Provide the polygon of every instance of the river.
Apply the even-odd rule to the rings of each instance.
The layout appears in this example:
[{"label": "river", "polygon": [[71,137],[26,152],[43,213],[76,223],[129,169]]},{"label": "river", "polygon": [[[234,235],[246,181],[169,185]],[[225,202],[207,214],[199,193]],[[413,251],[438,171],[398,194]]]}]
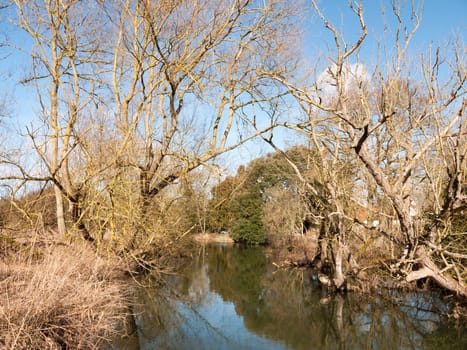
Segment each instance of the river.
[{"label": "river", "polygon": [[372,296],[349,293],[345,295],[331,294],[317,282],[312,274],[305,270],[286,271],[276,269],[261,247],[237,247],[213,245],[200,248],[199,254],[187,268],[179,274],[167,277],[155,287],[140,288],[139,303],[135,309],[137,331],[131,342],[118,347],[122,349],[200,349],[204,350],[233,349],[360,349],[467,349],[466,326],[446,319],[442,315],[446,310],[446,304],[438,294],[428,292],[401,293],[382,291]]}]

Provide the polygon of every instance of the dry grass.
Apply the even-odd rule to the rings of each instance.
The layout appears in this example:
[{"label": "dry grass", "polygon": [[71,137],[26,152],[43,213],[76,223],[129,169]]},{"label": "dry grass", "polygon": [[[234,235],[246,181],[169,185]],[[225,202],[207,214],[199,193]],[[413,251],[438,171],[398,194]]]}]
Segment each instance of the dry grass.
[{"label": "dry grass", "polygon": [[199,243],[211,243],[213,242],[218,243],[234,243],[234,240],[228,235],[217,234],[201,233],[202,234],[197,234],[193,236],[194,240]]},{"label": "dry grass", "polygon": [[0,349],[96,349],[121,329],[127,312],[127,297],[124,293],[125,287],[115,263],[97,256],[92,250],[83,246],[75,247],[45,247],[41,258],[33,260],[23,256],[0,260],[0,297],[2,301],[0,305]]}]

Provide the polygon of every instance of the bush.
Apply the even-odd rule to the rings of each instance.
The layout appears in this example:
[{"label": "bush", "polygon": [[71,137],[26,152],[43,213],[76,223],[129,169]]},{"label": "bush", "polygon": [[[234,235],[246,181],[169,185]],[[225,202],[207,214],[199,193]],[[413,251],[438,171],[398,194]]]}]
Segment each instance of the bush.
[{"label": "bush", "polygon": [[304,223],[306,216],[306,208],[302,199],[299,195],[283,189],[274,188],[268,191],[269,199],[264,205],[263,224],[267,238],[268,244],[279,247],[290,239],[304,234],[305,228]]},{"label": "bush", "polygon": [[237,218],[235,223],[232,228],[231,236],[234,240],[250,244],[263,244],[265,241],[265,235],[262,220],[263,209],[262,208],[262,198],[255,193],[246,193],[239,196],[236,201],[233,208]]}]

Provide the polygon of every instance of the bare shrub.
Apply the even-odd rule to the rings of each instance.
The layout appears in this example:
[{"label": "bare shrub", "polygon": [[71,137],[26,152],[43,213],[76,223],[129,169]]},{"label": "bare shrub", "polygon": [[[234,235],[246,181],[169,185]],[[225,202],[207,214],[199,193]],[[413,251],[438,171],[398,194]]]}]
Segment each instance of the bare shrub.
[{"label": "bare shrub", "polygon": [[279,263],[279,266],[293,266],[297,267],[310,265],[314,262],[318,252],[318,243],[310,239],[310,237],[297,235],[295,236],[288,236],[288,238],[275,243],[275,257]]},{"label": "bare shrub", "polygon": [[263,224],[265,229],[269,244],[276,244],[280,245],[282,240],[286,241],[293,236],[302,235],[306,229],[302,226],[306,216],[306,212],[303,204],[300,200],[297,195],[286,190],[274,188],[268,192],[270,199],[264,206]]},{"label": "bare shrub", "polygon": [[124,291],[122,279],[117,278],[118,270],[116,263],[97,256],[85,246],[79,247],[75,245],[73,249],[66,247],[48,247],[39,261],[29,261],[25,258],[15,258],[15,261],[0,262],[0,297],[2,301],[0,308],[0,348],[15,349],[96,349],[124,326],[128,296]]}]

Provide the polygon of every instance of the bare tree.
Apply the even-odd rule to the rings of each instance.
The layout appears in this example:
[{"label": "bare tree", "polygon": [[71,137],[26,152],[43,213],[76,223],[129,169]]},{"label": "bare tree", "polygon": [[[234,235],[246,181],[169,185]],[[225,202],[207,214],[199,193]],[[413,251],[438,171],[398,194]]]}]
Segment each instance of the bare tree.
[{"label": "bare tree", "polygon": [[110,84],[115,104],[110,107],[116,115],[114,133],[119,142],[115,150],[117,166],[133,181],[138,193],[134,209],[138,224],[134,231],[134,239],[143,232],[147,212],[163,191],[197,167],[208,165],[215,157],[234,149],[275,126],[278,120],[262,118],[258,111],[267,107],[269,102],[281,98],[287,91],[262,72],[285,72],[293,67],[285,49],[288,34],[293,33],[291,19],[295,12],[279,1],[271,1],[259,6],[249,1],[200,1],[173,2],[126,1],[103,5],[115,33],[110,49],[112,53],[111,74],[102,78],[111,78]]},{"label": "bare tree", "polygon": [[42,126],[38,128],[30,128],[28,132],[37,155],[42,163],[44,172],[29,172],[20,164],[16,164],[20,174],[25,180],[53,182],[55,190],[58,232],[63,236],[66,232],[65,210],[68,205],[73,225],[84,233],[84,238],[93,239],[85,230],[80,218],[80,203],[84,184],[92,177],[83,161],[75,161],[81,158],[86,159],[82,130],[78,130],[79,121],[93,97],[94,83],[92,78],[94,66],[97,62],[98,44],[95,35],[97,21],[95,16],[96,4],[89,4],[78,1],[15,1],[18,18],[18,26],[30,36],[33,44],[29,51],[25,48],[20,48],[31,57],[31,75],[23,79],[22,84],[32,83],[35,85],[40,106]]},{"label": "bare tree", "polygon": [[298,6],[292,9],[281,1],[273,0],[259,4],[248,0],[236,1],[161,1],[121,0],[101,2],[75,1],[14,1],[18,14],[18,24],[29,36],[33,43],[32,49],[22,48],[31,57],[32,71],[22,82],[35,85],[41,112],[39,125],[27,129],[40,165],[32,169],[21,162],[5,159],[4,163],[16,167],[16,174],[8,179],[54,183],[58,229],[63,236],[70,228],[78,228],[86,239],[99,241],[110,232],[113,239],[118,230],[120,242],[125,247],[150,244],[163,229],[161,225],[164,210],[169,210],[174,194],[171,185],[179,183],[188,173],[201,166],[211,166],[215,158],[274,128],[279,123],[278,114],[268,117],[262,111],[280,100],[289,91],[270,76],[286,73],[294,67],[295,60],[288,48],[299,34],[293,18],[299,11]]},{"label": "bare tree", "polygon": [[[329,68],[307,87],[293,84],[283,76],[275,77],[290,89],[307,119],[291,127],[308,136],[315,150],[319,151],[323,175],[319,180],[327,186],[328,193],[323,202],[327,208],[322,222],[335,222],[327,237],[323,237],[326,244],[332,241],[333,283],[338,289],[345,282],[344,255],[348,256],[348,228],[353,222],[389,239],[400,251],[392,272],[405,276],[408,281],[429,277],[445,288],[466,296],[465,274],[459,273],[466,252],[450,251],[439,245],[441,232],[445,235],[452,235],[445,223],[453,218],[453,213],[465,206],[465,150],[461,142],[465,137],[465,62],[462,43],[456,46],[449,62],[447,57],[442,57],[440,49],[421,56],[417,62],[418,68],[409,60],[408,47],[421,21],[421,14],[412,8],[410,26],[403,22],[402,9],[393,3],[393,14],[398,24],[394,39],[395,55],[386,57],[385,66],[377,65],[370,74],[363,63],[350,63],[358,60],[358,50],[366,39],[367,27],[363,14],[362,3],[350,5],[360,24],[360,36],[349,44],[334,25],[326,18],[314,1],[313,8],[333,37],[335,56],[331,58]],[[427,191],[429,186],[436,191],[434,220],[426,227],[422,220],[427,198],[432,197]],[[341,161],[355,168],[349,175],[355,185],[354,190],[343,185],[337,165]],[[359,219],[353,207],[344,204],[352,201],[374,213],[377,219],[372,223]],[[441,253],[458,258],[457,262],[436,257]],[[307,185],[316,197],[320,191],[307,180]],[[388,219],[388,226],[380,225],[383,216]],[[354,191],[360,185],[360,194]]]}]

